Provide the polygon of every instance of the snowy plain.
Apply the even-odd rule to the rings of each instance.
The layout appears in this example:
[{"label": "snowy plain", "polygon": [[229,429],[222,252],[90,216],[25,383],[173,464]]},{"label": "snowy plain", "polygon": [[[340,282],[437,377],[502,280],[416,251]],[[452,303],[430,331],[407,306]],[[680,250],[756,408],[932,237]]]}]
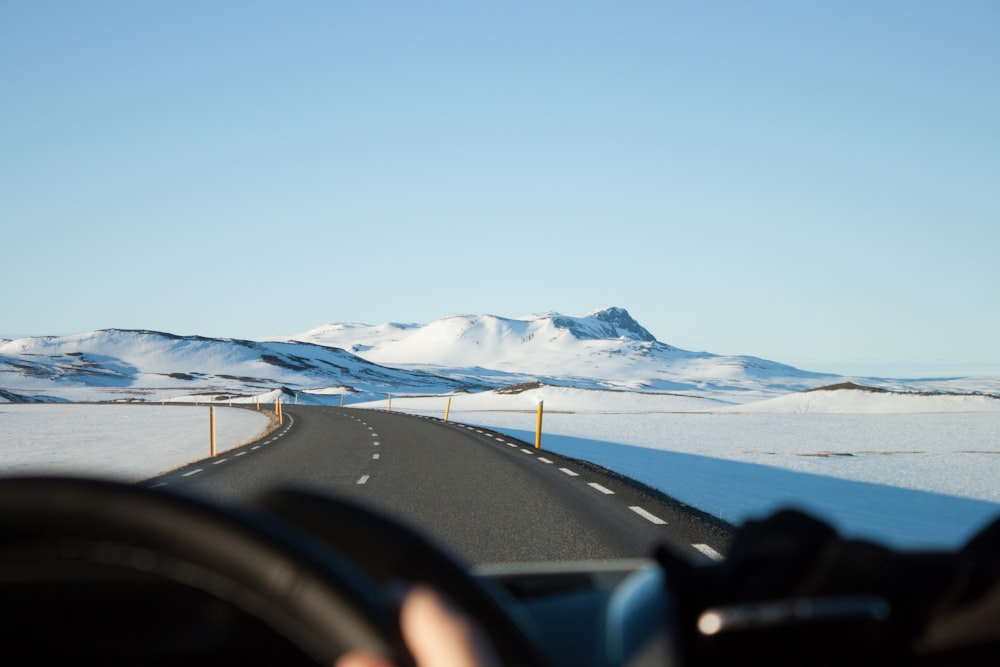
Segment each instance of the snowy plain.
[{"label": "snowy plain", "polygon": [[[85,475],[134,482],[143,480],[210,455],[210,420],[208,407],[143,404],[1,404],[0,409],[0,475],[53,474]],[[255,439],[268,430],[271,420],[266,413],[236,408],[216,407],[216,450],[223,452]]]}]

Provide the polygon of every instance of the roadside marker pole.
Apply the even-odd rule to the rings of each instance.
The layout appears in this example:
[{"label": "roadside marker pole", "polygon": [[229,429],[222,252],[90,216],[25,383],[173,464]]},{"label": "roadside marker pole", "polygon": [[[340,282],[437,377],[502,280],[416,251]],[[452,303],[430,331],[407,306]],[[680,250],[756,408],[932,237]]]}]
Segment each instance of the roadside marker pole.
[{"label": "roadside marker pole", "polygon": [[216,457],[216,426],[215,407],[210,405],[210,451],[211,457]]},{"label": "roadside marker pole", "polygon": [[540,449],[542,433],[543,405],[544,401],[539,401],[537,412],[536,435],[535,444],[535,448]]},{"label": "roadside marker pole", "polygon": [[343,408],[344,404],[344,400],[345,394],[341,394],[340,399],[340,407]]},{"label": "roadside marker pole", "polygon": [[388,407],[387,411],[391,413],[391,394],[387,394],[388,398]]},{"label": "roadside marker pole", "polygon": [[452,399],[449,397],[447,401],[445,414],[444,421],[449,421],[450,408]]}]

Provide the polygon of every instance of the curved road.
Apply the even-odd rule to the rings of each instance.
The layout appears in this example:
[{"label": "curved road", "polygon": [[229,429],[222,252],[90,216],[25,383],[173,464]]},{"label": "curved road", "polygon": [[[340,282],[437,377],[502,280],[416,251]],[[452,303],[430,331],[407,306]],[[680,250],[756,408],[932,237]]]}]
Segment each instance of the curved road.
[{"label": "curved road", "polygon": [[725,535],[674,506],[596,468],[540,450],[492,432],[443,421],[397,413],[323,407],[285,407],[285,426],[262,440],[147,481],[146,485],[181,491],[229,502],[247,500],[266,488],[282,485],[300,486],[363,502],[418,528],[471,563],[488,563],[606,559],[648,556],[654,544],[669,541],[697,556],[716,555],[724,549]]}]

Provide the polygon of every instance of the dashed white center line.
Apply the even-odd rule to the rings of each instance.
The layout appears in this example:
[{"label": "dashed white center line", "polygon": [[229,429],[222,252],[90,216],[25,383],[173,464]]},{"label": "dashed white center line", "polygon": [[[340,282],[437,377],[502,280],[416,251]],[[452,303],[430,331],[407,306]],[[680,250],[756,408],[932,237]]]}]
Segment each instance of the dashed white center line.
[{"label": "dashed white center line", "polygon": [[236,454],[237,457],[240,456],[246,455],[248,453],[245,451],[241,451]]},{"label": "dashed white center line", "polygon": [[497,437],[495,437],[495,440],[499,442],[504,443],[506,442],[503,438]]},{"label": "dashed white center line", "polygon": [[660,518],[652,514],[641,507],[637,506],[630,506],[629,509],[650,522],[657,525],[665,525],[667,522]]},{"label": "dashed white center line", "polygon": [[362,485],[366,484],[370,477],[369,475],[363,475],[357,482],[358,485]]},{"label": "dashed white center line", "polygon": [[713,560],[720,561],[724,559],[720,553],[707,544],[692,544],[693,547],[704,555]]},{"label": "dashed white center line", "polygon": [[373,460],[377,460],[380,459],[380,455],[379,453],[375,453],[372,457]]},{"label": "dashed white center line", "polygon": [[195,470],[185,473],[181,476],[187,477],[199,473],[203,471],[203,469],[195,469]]},{"label": "dashed white center line", "polygon": [[223,458],[221,459],[219,459],[213,462],[212,465],[217,465],[226,462],[227,459]]},{"label": "dashed white center line", "polygon": [[168,485],[167,484],[167,482],[162,482],[151,486],[150,488],[156,488],[160,487]]},{"label": "dashed white center line", "polygon": [[579,476],[578,473],[575,472],[566,468],[560,468],[560,472],[561,471],[570,476],[574,477]]},{"label": "dashed white center line", "polygon": [[520,451],[523,453],[530,455],[534,455],[534,452],[528,449],[521,449]]},{"label": "dashed white center line", "polygon": [[587,485],[606,495],[614,495],[613,491],[595,482],[592,482]]},{"label": "dashed white center line", "polygon": [[373,441],[373,446],[379,446],[380,444],[380,442],[376,441],[374,443]]},{"label": "dashed white center line", "polygon": [[518,448],[518,445],[514,443],[504,443],[508,446],[512,448]]},{"label": "dashed white center line", "polygon": [[262,446],[260,445],[256,445],[251,447],[252,450],[256,450],[260,448]]},{"label": "dashed white center line", "polygon": [[378,434],[376,433],[371,433],[372,437],[378,437]]},{"label": "dashed white center line", "polygon": [[553,463],[552,461],[548,459],[543,457],[539,457],[538,460],[542,462],[547,464],[551,464]]}]

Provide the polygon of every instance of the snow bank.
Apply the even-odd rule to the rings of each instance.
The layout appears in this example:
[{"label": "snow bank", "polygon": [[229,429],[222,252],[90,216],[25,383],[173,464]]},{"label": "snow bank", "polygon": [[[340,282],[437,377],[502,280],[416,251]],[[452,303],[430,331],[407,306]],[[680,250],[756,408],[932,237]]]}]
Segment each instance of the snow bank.
[{"label": "snow bank", "polygon": [[[393,395],[393,407],[442,416],[450,398],[452,412],[467,411],[537,412],[538,402],[544,402],[546,411],[573,412],[596,414],[683,412],[702,412],[732,405],[723,400],[677,394],[650,393],[604,390],[590,390],[533,384],[487,392],[434,395]],[[386,407],[387,400],[353,404],[348,407]]]},{"label": "snow bank", "polygon": [[814,413],[837,414],[897,414],[971,412],[1000,412],[1000,399],[989,396],[969,395],[935,395],[876,392],[853,389],[801,392],[726,409],[733,412],[754,413]]}]

